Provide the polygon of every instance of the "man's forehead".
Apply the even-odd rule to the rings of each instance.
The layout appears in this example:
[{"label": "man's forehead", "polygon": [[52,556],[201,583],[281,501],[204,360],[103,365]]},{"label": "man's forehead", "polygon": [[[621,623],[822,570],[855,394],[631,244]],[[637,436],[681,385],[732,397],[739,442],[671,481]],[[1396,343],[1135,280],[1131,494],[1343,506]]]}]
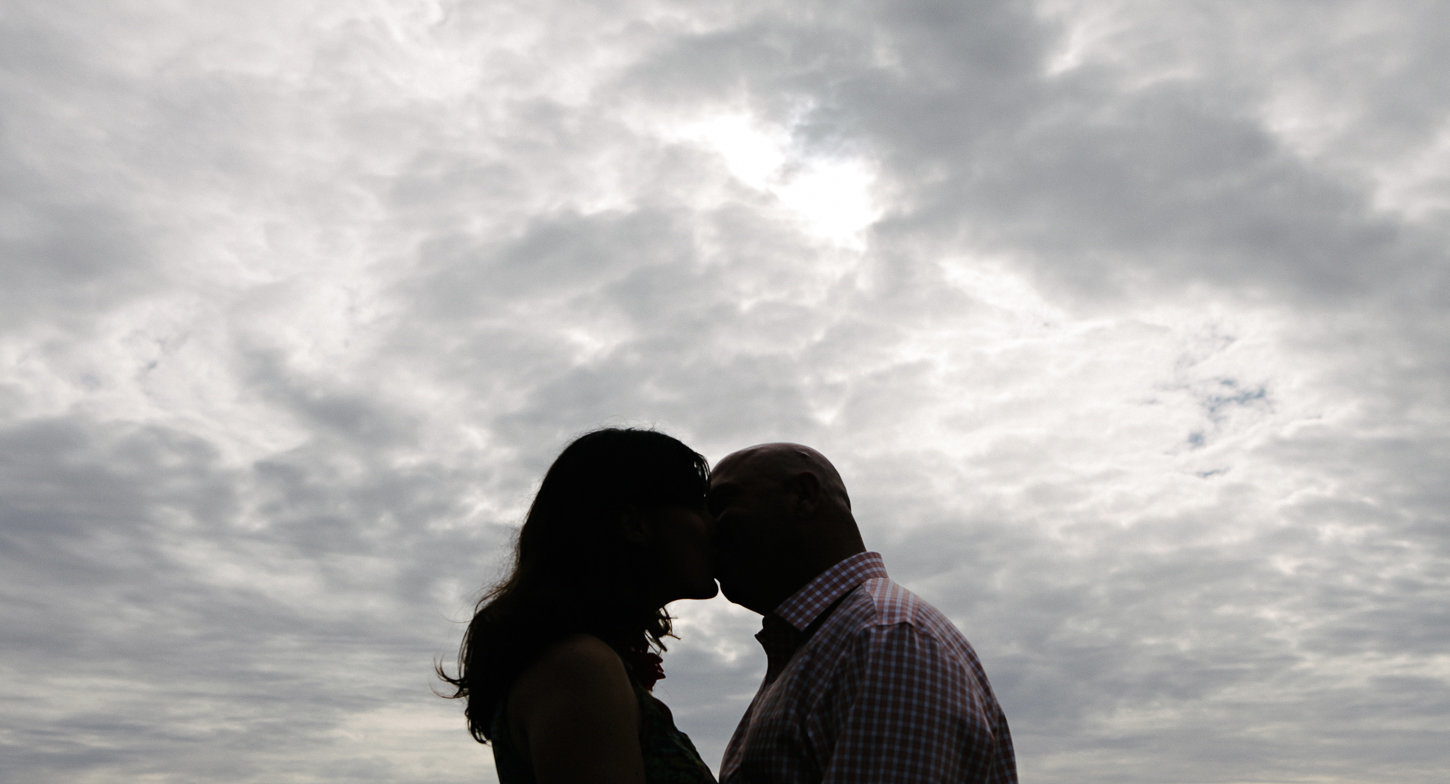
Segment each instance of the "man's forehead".
[{"label": "man's forehead", "polygon": [[739,488],[739,483],[725,479],[720,479],[718,476],[712,475],[709,485],[709,491],[711,495],[720,495],[735,490]]}]

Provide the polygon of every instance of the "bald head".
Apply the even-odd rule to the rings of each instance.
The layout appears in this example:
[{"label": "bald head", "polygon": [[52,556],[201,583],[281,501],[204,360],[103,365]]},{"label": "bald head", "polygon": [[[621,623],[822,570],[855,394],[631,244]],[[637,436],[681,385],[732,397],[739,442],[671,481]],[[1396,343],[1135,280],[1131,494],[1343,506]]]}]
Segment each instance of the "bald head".
[{"label": "bald head", "polygon": [[723,458],[717,466],[715,471],[741,470],[749,472],[769,481],[789,482],[795,477],[806,475],[815,477],[828,501],[843,507],[848,513],[850,508],[849,497],[840,474],[826,457],[813,448],[800,444],[780,442],[760,444],[739,450]]},{"label": "bald head", "polygon": [[711,477],[710,506],[716,517],[719,544],[718,575],[723,593],[732,601],[763,614],[772,610],[807,582],[839,561],[865,549],[852,513],[844,482],[832,464],[820,452],[801,444],[768,442],[731,453],[717,463]]}]

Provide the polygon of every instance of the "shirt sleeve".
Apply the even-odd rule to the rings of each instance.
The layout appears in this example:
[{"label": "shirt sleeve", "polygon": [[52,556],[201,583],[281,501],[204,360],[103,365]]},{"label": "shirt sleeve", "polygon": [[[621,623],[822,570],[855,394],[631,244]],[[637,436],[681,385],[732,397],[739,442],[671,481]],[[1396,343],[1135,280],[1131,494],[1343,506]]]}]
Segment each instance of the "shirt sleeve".
[{"label": "shirt sleeve", "polygon": [[994,702],[984,696],[967,664],[943,649],[939,642],[907,622],[865,630],[854,643],[851,661],[840,673],[823,728],[834,736],[823,739],[828,749],[823,767],[823,781],[832,784],[960,782],[1006,782],[994,770]]}]

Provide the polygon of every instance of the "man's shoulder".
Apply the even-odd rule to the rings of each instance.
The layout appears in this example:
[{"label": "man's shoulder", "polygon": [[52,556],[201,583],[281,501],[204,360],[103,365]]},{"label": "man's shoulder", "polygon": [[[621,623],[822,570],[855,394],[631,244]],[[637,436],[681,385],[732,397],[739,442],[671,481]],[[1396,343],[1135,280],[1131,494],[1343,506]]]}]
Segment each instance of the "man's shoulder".
[{"label": "man's shoulder", "polygon": [[915,593],[887,577],[876,577],[864,581],[845,599],[840,614],[850,618],[851,622],[862,629],[903,624],[919,625],[943,616],[939,611]]},{"label": "man's shoulder", "polygon": [[906,625],[920,636],[954,644],[965,642],[964,634],[942,611],[910,590],[888,578],[882,577],[865,581],[842,608],[844,620],[852,626],[857,634],[872,634],[886,628]]}]

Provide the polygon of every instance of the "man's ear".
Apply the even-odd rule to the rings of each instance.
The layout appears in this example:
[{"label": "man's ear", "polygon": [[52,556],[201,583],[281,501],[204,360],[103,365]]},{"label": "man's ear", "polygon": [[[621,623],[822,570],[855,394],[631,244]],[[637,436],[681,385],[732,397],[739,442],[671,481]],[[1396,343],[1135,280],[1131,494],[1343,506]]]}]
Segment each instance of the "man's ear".
[{"label": "man's ear", "polygon": [[795,497],[792,509],[798,517],[806,518],[813,517],[821,504],[823,488],[820,479],[812,472],[801,472],[792,477],[789,482],[790,489]]},{"label": "man's ear", "polygon": [[646,516],[638,506],[630,505],[620,512],[618,523],[622,534],[626,541],[638,545],[646,545],[650,539],[650,528]]}]

